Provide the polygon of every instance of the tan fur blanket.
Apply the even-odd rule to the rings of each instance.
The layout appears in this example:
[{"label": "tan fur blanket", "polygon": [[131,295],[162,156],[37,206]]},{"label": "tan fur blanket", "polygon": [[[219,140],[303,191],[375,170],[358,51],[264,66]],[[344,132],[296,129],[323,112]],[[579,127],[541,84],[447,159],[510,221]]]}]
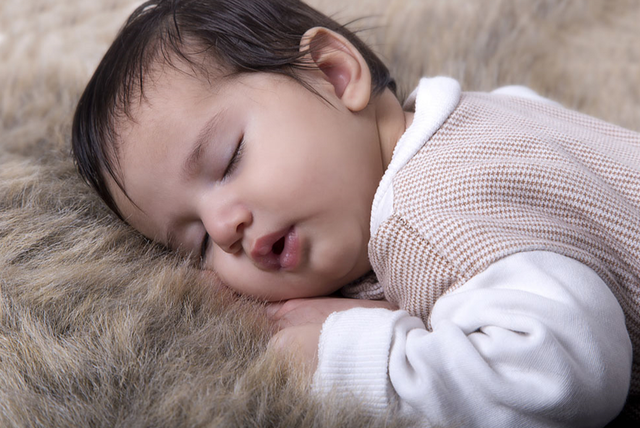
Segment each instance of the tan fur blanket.
[{"label": "tan fur blanket", "polygon": [[[76,101],[87,79],[135,1],[127,0],[1,0],[0,5],[0,426],[383,426],[401,426],[403,421],[372,420],[347,403],[313,403],[292,366],[265,353],[269,327],[257,304],[214,293],[179,259],[145,240],[114,218],[77,176],[69,154],[69,123]],[[504,84],[525,84],[565,105],[640,131],[640,3],[634,0],[349,0],[312,0],[313,4],[344,22],[367,16],[352,23],[383,57],[398,78],[402,94],[407,94],[421,75],[447,74],[460,79],[465,90],[487,90]]]}]

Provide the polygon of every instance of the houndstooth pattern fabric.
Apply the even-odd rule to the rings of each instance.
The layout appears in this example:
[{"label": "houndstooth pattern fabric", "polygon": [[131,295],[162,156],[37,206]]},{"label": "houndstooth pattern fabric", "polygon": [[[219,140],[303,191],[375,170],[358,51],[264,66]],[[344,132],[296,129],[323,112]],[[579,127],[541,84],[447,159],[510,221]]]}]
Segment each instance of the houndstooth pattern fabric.
[{"label": "houndstooth pattern fabric", "polygon": [[368,273],[343,287],[340,292],[344,297],[351,298],[356,298],[370,300],[378,300],[385,299],[384,290],[378,281],[375,272],[371,271]]},{"label": "houndstooth pattern fabric", "polygon": [[574,258],[594,269],[609,286],[623,309],[634,349],[631,395],[625,410],[639,420],[640,369],[640,134],[552,105],[504,95],[464,93],[458,106],[444,124],[396,176],[393,183],[394,213],[382,224],[369,243],[370,260],[387,298],[412,314],[421,317],[429,327],[429,315],[436,300],[442,295],[458,287],[499,259],[518,252],[537,250],[551,251]]}]

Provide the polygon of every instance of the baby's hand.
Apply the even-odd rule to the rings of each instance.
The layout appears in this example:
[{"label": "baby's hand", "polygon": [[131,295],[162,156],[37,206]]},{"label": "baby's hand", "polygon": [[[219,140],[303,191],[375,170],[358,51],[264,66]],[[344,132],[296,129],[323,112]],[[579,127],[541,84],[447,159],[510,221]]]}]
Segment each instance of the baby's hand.
[{"label": "baby's hand", "polygon": [[280,330],[290,327],[313,323],[318,323],[322,324],[331,313],[346,310],[357,307],[378,308],[384,308],[394,310],[399,308],[385,300],[369,300],[345,298],[323,297],[316,298],[311,298],[293,299],[283,302],[269,304],[267,307],[267,312],[270,318],[275,321],[278,328]]},{"label": "baby's hand", "polygon": [[357,307],[382,308],[396,310],[396,306],[384,300],[368,300],[322,297],[320,298],[294,299],[279,303],[270,304],[267,308],[270,318],[275,321],[278,331],[271,340],[269,346],[277,352],[293,353],[294,357],[300,361],[310,377],[317,367],[317,351],[322,325],[328,316],[333,312],[342,311]]}]

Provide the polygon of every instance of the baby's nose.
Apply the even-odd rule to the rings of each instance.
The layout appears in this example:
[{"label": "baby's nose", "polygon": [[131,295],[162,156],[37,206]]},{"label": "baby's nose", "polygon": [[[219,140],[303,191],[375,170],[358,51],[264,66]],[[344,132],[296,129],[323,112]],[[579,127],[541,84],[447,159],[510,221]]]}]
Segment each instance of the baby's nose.
[{"label": "baby's nose", "polygon": [[235,205],[211,214],[211,219],[202,220],[206,229],[214,243],[227,253],[236,253],[242,250],[242,242],[245,228],[250,225],[253,219],[251,212],[241,205]]}]

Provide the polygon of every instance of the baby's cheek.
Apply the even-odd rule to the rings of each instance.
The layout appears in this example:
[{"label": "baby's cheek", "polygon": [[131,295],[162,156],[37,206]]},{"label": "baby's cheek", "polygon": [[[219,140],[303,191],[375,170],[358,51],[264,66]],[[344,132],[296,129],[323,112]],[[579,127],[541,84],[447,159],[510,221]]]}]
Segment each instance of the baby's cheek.
[{"label": "baby's cheek", "polygon": [[235,292],[229,287],[228,287],[215,271],[208,269],[203,270],[199,270],[197,274],[200,285],[204,287],[208,290],[215,293],[222,292]]}]

